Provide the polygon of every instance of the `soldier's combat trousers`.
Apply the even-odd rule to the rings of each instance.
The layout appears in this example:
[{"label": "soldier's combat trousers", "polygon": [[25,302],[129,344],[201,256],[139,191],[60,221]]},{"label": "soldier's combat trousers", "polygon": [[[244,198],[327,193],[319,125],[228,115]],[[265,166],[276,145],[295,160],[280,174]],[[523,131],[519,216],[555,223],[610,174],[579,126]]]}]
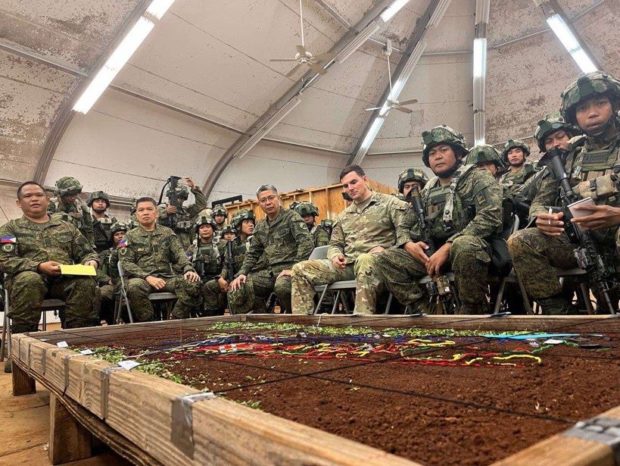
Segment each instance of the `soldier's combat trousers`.
[{"label": "soldier's combat trousers", "polygon": [[[464,235],[453,240],[448,261],[455,276],[455,282],[459,298],[463,307],[460,312],[469,313],[485,313],[488,309],[486,296],[488,287],[488,271],[491,259],[488,251],[489,247],[486,241],[476,237]],[[404,249],[391,249],[386,251],[377,258],[377,269],[383,282],[388,289],[400,303],[416,309],[424,295],[422,288],[416,282],[427,275],[426,267],[411,256]]]},{"label": "soldier's combat trousers", "polygon": [[354,314],[372,314],[376,312],[376,298],[381,288],[381,282],[374,270],[377,258],[386,253],[381,254],[361,254],[356,260],[354,264],[349,264],[343,269],[337,269],[329,259],[303,261],[293,266],[292,280],[292,306],[294,314],[312,314],[314,307],[315,286],[346,280],[356,280],[356,290]]},{"label": "soldier's combat trousers", "polygon": [[166,285],[163,289],[157,290],[149,285],[144,279],[138,278],[130,278],[127,284],[127,293],[134,319],[136,322],[151,321],[154,317],[154,311],[152,303],[148,298],[149,293],[164,292],[168,292],[175,293],[177,297],[172,313],[173,318],[189,318],[192,310],[198,309],[200,302],[200,283],[190,283],[182,277],[176,277],[172,278],[165,278]]},{"label": "soldier's combat trousers", "polygon": [[111,284],[105,284],[96,288],[95,299],[95,311],[101,321],[105,321],[109,324],[113,324],[113,321],[115,294],[119,287]]},{"label": "soldier's combat trousers", "polygon": [[228,303],[233,314],[247,313],[253,310],[263,311],[265,301],[269,296],[271,292],[275,292],[281,306],[287,310],[291,310],[291,281],[289,276],[277,278],[282,269],[267,269],[250,273],[247,277],[246,283],[239,289],[228,293]]},{"label": "soldier's combat trousers", "polygon": [[226,307],[226,294],[222,292],[216,279],[213,279],[201,284],[202,298],[203,302],[201,315],[206,316],[219,315],[223,315]]},{"label": "soldier's combat trousers", "polygon": [[32,331],[36,331],[41,315],[41,304],[46,297],[65,300],[64,319],[63,324],[64,328],[74,328],[98,325],[98,317],[95,311],[94,303],[95,295],[95,280],[89,277],[69,277],[47,278],[37,272],[27,271],[18,274],[11,279],[9,287],[10,295],[10,304],[9,315],[12,319],[11,332],[18,333]]},{"label": "soldier's combat trousers", "polygon": [[512,257],[515,271],[521,280],[529,297],[535,299],[545,299],[559,294],[562,290],[560,281],[553,267],[564,269],[577,267],[577,262],[574,253],[574,247],[565,234],[555,237],[551,237],[544,234],[537,228],[530,228],[516,232],[508,240],[509,251]]}]

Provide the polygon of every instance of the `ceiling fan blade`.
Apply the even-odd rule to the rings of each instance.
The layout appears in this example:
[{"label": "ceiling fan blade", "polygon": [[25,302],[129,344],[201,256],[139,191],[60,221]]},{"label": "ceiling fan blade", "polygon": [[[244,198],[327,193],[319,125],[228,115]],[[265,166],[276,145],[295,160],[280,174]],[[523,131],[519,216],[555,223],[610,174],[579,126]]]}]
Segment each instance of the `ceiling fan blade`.
[{"label": "ceiling fan blade", "polygon": [[397,106],[391,107],[399,111],[410,114],[413,113],[413,110],[409,109],[410,108],[403,107],[399,105]]},{"label": "ceiling fan blade", "polygon": [[400,100],[399,105],[408,105],[417,103],[419,101],[416,99],[411,99],[409,100],[401,101]]},{"label": "ceiling fan blade", "polygon": [[292,77],[298,70],[301,65],[302,64],[298,64],[292,68],[286,75],[288,77]]},{"label": "ceiling fan blade", "polygon": [[296,62],[299,60],[293,59],[271,59],[268,61],[273,62]]},{"label": "ceiling fan blade", "polygon": [[313,71],[316,73],[320,74],[324,74],[327,72],[326,71],[320,64],[312,62],[308,62],[307,64],[311,69]]},{"label": "ceiling fan blade", "polygon": [[383,107],[373,107],[371,108],[367,108],[364,110],[368,111],[372,111],[377,110]]}]

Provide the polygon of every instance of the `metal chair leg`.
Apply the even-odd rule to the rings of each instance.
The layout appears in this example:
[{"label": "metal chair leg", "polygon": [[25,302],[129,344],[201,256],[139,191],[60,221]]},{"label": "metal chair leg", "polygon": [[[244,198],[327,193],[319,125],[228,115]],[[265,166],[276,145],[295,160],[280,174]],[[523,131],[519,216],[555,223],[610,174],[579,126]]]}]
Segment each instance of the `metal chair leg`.
[{"label": "metal chair leg", "polygon": [[331,314],[335,314],[340,298],[341,292],[342,291],[338,290],[334,298],[334,305],[333,303]]},{"label": "metal chair leg", "polygon": [[314,310],[313,314],[318,314],[320,308],[325,296],[327,291],[328,286],[326,283],[316,306]]},{"label": "metal chair leg", "polygon": [[3,323],[2,338],[0,346],[0,362],[5,361],[5,355],[8,356],[6,353],[7,349],[7,337],[10,332],[9,332],[8,328],[9,324],[9,320],[6,309],[4,313]]},{"label": "metal chair leg", "polygon": [[579,285],[582,295],[588,314],[595,314],[595,310],[592,305],[590,298],[589,294],[590,295],[588,286],[584,282],[580,282]]},{"label": "metal chair leg", "polygon": [[501,306],[501,302],[502,302],[506,284],[507,280],[507,277],[504,277],[501,282],[500,287],[497,294],[495,303],[493,311],[493,314],[498,314]]},{"label": "metal chair leg", "polygon": [[389,313],[393,299],[393,295],[391,292],[388,297],[388,298],[384,314],[389,314]]}]

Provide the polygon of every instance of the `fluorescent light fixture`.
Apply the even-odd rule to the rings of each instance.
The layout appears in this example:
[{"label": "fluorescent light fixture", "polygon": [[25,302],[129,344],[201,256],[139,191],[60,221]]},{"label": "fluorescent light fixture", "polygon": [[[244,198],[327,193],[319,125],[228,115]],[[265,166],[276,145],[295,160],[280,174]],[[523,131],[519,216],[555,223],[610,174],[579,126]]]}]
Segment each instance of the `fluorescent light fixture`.
[{"label": "fluorescent light fixture", "polygon": [[380,14],[381,19],[385,22],[387,22],[399,11],[407,4],[409,0],[396,0]]},{"label": "fluorescent light fixture", "polygon": [[411,75],[415,67],[419,61],[426,47],[426,41],[420,40],[412,52],[399,74],[397,79],[392,86],[392,90],[387,99],[394,100],[398,100],[399,96]]},{"label": "fluorescent light fixture", "polygon": [[552,30],[577,64],[583,73],[588,73],[596,71],[598,69],[591,59],[583,49],[581,45],[562,17],[558,14],[554,14],[546,20]]},{"label": "fluorescent light fixture", "polygon": [[431,28],[437,26],[443,17],[447,9],[451,2],[451,0],[440,0],[427,24],[427,28]]},{"label": "fluorescent light fixture", "polygon": [[380,29],[380,25],[376,22],[372,22],[368,25],[361,31],[339,52],[335,58],[336,62],[343,63],[347,59],[359,48],[376,32]]},{"label": "fluorescent light fixture", "polygon": [[381,116],[377,116],[369,128],[368,131],[361,144],[352,163],[355,164],[359,164],[363,159],[374,141],[380,130],[385,120],[385,118]]},{"label": "fluorescent light fixture", "polygon": [[142,16],[132,28],[110,56],[75,104],[72,110],[83,113],[87,113],[109,85],[120,70],[131,57],[154,27],[154,23]]},{"label": "fluorescent light fixture", "polygon": [[174,2],[176,0],[153,0],[148,8],[147,8],[146,12],[151,15],[160,20]]},{"label": "fluorescent light fixture", "polygon": [[487,38],[475,38],[473,46],[473,74],[474,78],[484,78],[486,75],[487,47]]},{"label": "fluorescent light fixture", "polygon": [[296,96],[279,109],[262,127],[258,128],[254,134],[234,153],[233,158],[242,158],[279,123],[298,105],[301,103],[301,97]]}]

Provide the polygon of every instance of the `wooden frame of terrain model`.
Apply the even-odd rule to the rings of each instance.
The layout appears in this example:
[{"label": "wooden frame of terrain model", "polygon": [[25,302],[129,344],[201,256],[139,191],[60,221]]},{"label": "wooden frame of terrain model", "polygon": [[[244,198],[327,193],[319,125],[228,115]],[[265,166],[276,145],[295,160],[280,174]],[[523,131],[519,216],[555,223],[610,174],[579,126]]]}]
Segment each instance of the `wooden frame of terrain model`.
[{"label": "wooden frame of terrain model", "polygon": [[[44,341],[48,335],[58,337],[58,331],[12,335],[11,354],[13,365],[13,394],[17,396],[35,392],[35,380],[50,390],[50,460],[55,464],[89,457],[93,435],[135,464],[201,465],[206,464],[264,464],[413,465],[417,463],[338,436],[266,413],[220,397],[206,395],[196,389],[141,372],[123,370],[112,364]],[[620,406],[599,415],[601,423],[611,428],[583,426],[551,437],[499,462],[504,465],[558,464],[571,465],[613,465],[620,440],[612,425],[620,425]],[[559,322],[586,323],[617,319],[613,316],[564,317],[516,316],[497,318],[452,315],[415,318],[408,316],[374,317],[372,326],[389,327],[451,328],[457,330],[543,330],[555,328]],[[152,328],[164,328],[173,324],[177,328],[191,328],[198,320],[218,322],[255,322],[315,324],[320,320],[321,325],[361,325],[360,319],[352,316],[316,316],[257,315],[247,315],[64,330],[61,337],[70,345],[86,335],[96,336],[98,332],[115,333],[120,339]]]}]

